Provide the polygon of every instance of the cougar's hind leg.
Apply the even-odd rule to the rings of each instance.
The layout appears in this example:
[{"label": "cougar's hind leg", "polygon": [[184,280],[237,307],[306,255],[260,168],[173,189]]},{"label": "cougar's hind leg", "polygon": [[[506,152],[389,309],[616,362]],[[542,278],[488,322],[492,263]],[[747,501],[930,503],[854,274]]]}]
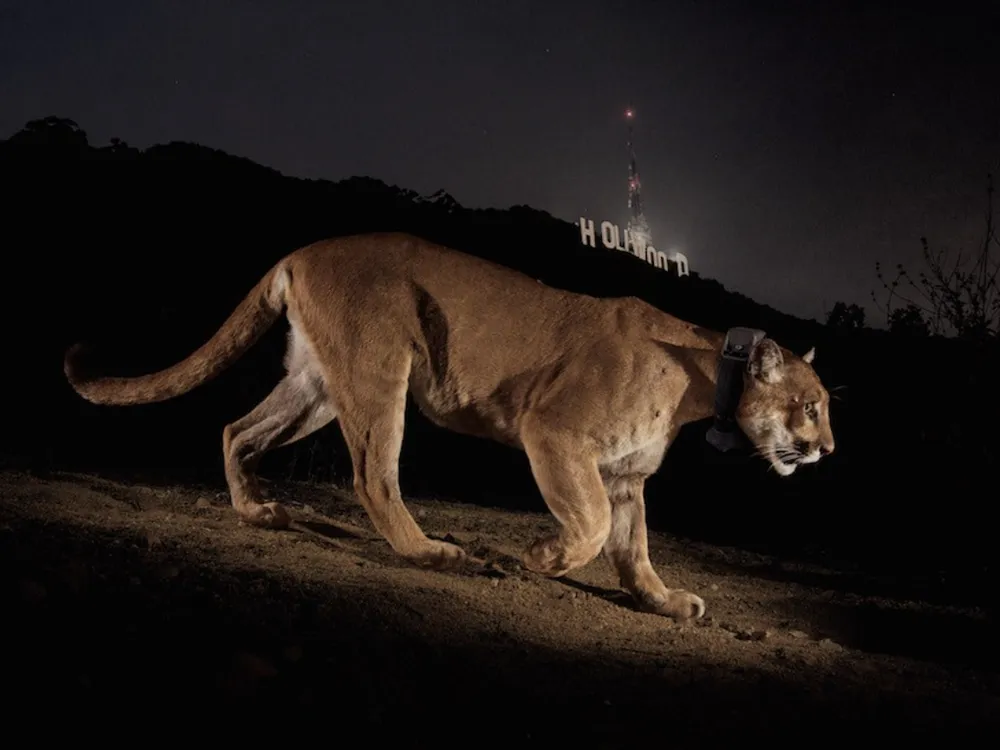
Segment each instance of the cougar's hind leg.
[{"label": "cougar's hind leg", "polygon": [[288,374],[257,407],[244,417],[226,426],[223,435],[223,447],[226,476],[234,509],[245,523],[268,528],[286,528],[290,521],[289,513],[277,502],[263,502],[255,470],[266,451],[298,441],[324,426],[336,417],[336,411],[329,400],[320,376],[309,360],[293,330],[288,360]]},{"label": "cougar's hind leg", "polygon": [[442,570],[456,568],[466,560],[465,552],[455,544],[430,539],[425,535],[404,504],[399,484],[398,465],[403,440],[406,398],[410,368],[411,356],[405,347],[399,347],[397,355],[382,361],[377,366],[353,367],[349,383],[338,384],[338,399],[341,405],[340,425],[353,461],[355,491],[376,529],[398,554],[420,567]]}]

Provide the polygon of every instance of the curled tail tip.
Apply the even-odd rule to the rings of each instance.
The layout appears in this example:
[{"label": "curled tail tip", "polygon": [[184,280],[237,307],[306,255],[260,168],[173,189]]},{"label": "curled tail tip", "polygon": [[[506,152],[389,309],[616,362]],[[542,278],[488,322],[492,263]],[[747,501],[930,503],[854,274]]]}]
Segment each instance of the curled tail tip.
[{"label": "curled tail tip", "polygon": [[84,364],[85,358],[92,348],[84,342],[78,342],[69,347],[64,355],[63,368],[64,374],[71,387],[86,400],[96,403],[88,387],[93,378]]},{"label": "curled tail tip", "polygon": [[64,356],[63,367],[64,374],[69,382],[74,385],[82,383],[85,379],[81,365],[81,361],[88,348],[83,342],[77,342],[67,349]]}]

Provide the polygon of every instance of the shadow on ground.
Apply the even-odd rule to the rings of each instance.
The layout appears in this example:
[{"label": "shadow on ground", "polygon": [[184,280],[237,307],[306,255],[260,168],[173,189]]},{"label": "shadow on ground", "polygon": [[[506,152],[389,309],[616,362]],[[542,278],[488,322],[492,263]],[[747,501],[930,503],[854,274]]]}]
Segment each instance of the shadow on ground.
[{"label": "shadow on ground", "polygon": [[962,611],[919,611],[891,601],[878,604],[867,602],[811,602],[807,612],[796,599],[789,599],[782,608],[790,617],[806,617],[814,623],[817,631],[848,647],[871,653],[910,657],[944,665],[954,664],[1000,672],[1000,653],[996,646],[999,633],[997,626],[984,616],[978,617]]}]

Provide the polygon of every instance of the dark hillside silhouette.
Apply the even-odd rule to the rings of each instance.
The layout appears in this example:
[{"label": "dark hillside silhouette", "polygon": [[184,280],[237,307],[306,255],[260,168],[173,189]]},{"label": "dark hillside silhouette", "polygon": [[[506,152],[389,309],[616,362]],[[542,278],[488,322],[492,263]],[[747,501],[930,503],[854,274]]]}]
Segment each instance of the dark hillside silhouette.
[{"label": "dark hillside silhouette", "polygon": [[[902,312],[889,332],[866,326],[863,310],[840,304],[828,324],[803,320],[756,302],[698,274],[698,257],[691,257],[692,275],[680,279],[623,253],[582,246],[577,227],[527,206],[477,210],[464,208],[443,190],[428,197],[365,176],[330,182],[300,179],[202,145],[175,142],[137,150],[122,139],[96,148],[72,120],[51,117],[31,122],[0,144],[3,213],[4,427],[0,452],[7,464],[42,472],[56,467],[222,483],[221,429],[265,396],[280,375],[285,331],[279,326],[222,378],[172,403],[123,409],[93,407],[79,399],[63,381],[62,358],[67,345],[84,338],[94,346],[100,365],[127,375],[171,364],[205,341],[265,271],[285,253],[320,238],[372,231],[406,231],[519,270],[548,284],[597,296],[633,295],[682,318],[721,331],[733,325],[757,326],[796,352],[817,346],[816,369],[838,396],[831,409],[838,451],[817,468],[780,480],[761,461],[719,456],[705,445],[699,424],[687,429],[648,488],[650,524],[692,537],[799,555],[834,555],[886,571],[890,587],[963,603],[981,603],[993,595],[996,554],[988,521],[999,444],[996,340],[972,343],[930,335]],[[401,466],[404,491],[484,504],[542,508],[523,455],[496,445],[443,432],[410,410]],[[267,456],[264,476],[345,480],[351,467],[337,427],[331,426],[301,443]]]}]

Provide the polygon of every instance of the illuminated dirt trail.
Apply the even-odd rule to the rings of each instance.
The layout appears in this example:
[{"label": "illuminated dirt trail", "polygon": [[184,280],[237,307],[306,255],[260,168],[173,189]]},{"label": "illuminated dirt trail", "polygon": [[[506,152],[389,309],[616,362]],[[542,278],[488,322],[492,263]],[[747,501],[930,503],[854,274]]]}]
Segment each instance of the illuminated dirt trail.
[{"label": "illuminated dirt trail", "polygon": [[578,736],[594,747],[645,741],[818,733],[822,737],[876,730],[899,736],[955,735],[1000,728],[1000,671],[995,632],[980,613],[891,599],[879,582],[655,534],[650,537],[651,557],[667,583],[699,592],[709,606],[706,620],[683,626],[635,611],[602,558],[562,581],[542,579],[520,568],[516,556],[551,523],[549,517],[429,501],[407,501],[430,535],[451,535],[480,561],[459,575],[420,571],[397,559],[348,494],[310,484],[269,485],[270,494],[288,504],[297,522],[290,532],[270,532],[240,525],[223,494],[190,488],[151,488],[68,474],[45,480],[0,473],[0,568],[5,585],[10,684],[21,684],[13,703],[62,705],[62,712],[106,707],[186,720],[230,721],[233,708],[260,716],[295,716],[298,724],[320,719],[387,736],[404,734],[480,744],[503,738],[531,744],[545,738]]}]

